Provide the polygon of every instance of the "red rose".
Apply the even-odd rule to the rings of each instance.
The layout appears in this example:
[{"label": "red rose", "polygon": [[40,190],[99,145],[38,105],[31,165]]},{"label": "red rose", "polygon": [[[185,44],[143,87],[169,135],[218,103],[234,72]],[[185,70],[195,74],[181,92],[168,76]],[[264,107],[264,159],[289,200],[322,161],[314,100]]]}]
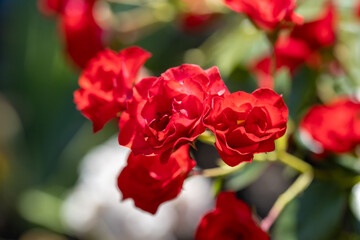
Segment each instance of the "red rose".
[{"label": "red rose", "polygon": [[129,100],[127,110],[121,115],[119,127],[120,127],[119,142],[122,145],[131,148],[135,155],[142,154],[146,155],[153,154],[162,154],[161,159],[165,162],[173,150],[183,144],[194,141],[205,129],[202,121],[204,114],[208,109],[207,101],[211,95],[217,96],[229,93],[223,82],[216,67],[204,70],[198,66],[186,64],[168,70],[158,78],[145,78],[135,85],[133,97]]},{"label": "red rose", "polygon": [[322,153],[324,150],[338,153],[342,153],[350,151],[356,147],[360,142],[360,103],[352,101],[348,99],[340,99],[328,105],[318,105],[311,108],[303,119],[300,125],[300,132],[304,140],[308,140],[308,136],[312,139],[310,143],[316,153]]},{"label": "red rose", "polygon": [[211,106],[212,109],[204,121],[205,125],[216,135],[216,141],[215,145],[223,161],[230,166],[235,166],[244,161],[249,162],[253,159],[253,154],[273,151],[275,147],[274,141],[285,133],[287,124],[288,110],[282,98],[271,89],[259,89],[250,94],[240,91],[224,97],[214,97]]},{"label": "red rose", "polygon": [[295,26],[291,33],[291,38],[299,39],[305,41],[313,50],[318,49],[323,47],[327,47],[331,45],[335,42],[336,37],[335,32],[335,7],[331,4],[325,8],[323,12],[318,18],[313,21],[304,24],[300,26]]},{"label": "red rose", "polygon": [[126,106],[126,100],[130,98],[132,94],[132,88],[135,83],[138,72],[144,62],[152,55],[139,47],[130,47],[117,53],[110,50],[105,50],[99,53],[96,58],[92,59],[79,78],[79,84],[81,88],[74,93],[74,101],[77,105],[77,109],[81,111],[83,115],[93,121],[93,128],[94,132],[101,130],[106,122],[113,118],[119,117],[120,112],[124,110]]},{"label": "red rose", "polygon": [[215,209],[204,216],[201,221],[196,232],[195,239],[198,240],[238,240],[242,239],[247,240],[270,240],[269,236],[261,228],[257,226],[253,219],[252,214],[248,206],[240,200],[238,200],[233,192],[223,192],[218,195]]},{"label": "red rose", "polygon": [[260,1],[248,0],[224,0],[225,4],[230,8],[235,11],[241,13],[245,13],[251,20],[257,24],[257,26],[265,30],[269,31],[273,30],[285,22],[296,24],[302,24],[303,18],[293,12],[296,6],[296,0],[264,0]]},{"label": "red rose", "polygon": [[132,198],[136,206],[141,209],[150,213],[155,214],[160,204],[173,199],[180,193],[184,181],[187,177],[189,173],[195,165],[195,161],[192,160],[189,155],[189,146],[187,145],[181,147],[171,154],[169,161],[165,164],[161,163],[158,155],[153,156],[135,155],[131,153],[128,159],[128,164],[119,175],[118,180],[118,186],[123,195],[123,199]]}]

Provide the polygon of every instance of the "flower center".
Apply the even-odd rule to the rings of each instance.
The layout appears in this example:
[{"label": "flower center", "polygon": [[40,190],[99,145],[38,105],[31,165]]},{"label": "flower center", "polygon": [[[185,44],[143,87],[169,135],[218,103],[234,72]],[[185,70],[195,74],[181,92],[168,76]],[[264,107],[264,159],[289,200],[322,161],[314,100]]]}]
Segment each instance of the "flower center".
[{"label": "flower center", "polygon": [[163,131],[165,129],[172,117],[173,116],[167,113],[164,114],[158,113],[155,114],[159,116],[151,122],[149,126],[153,129],[157,131]]}]

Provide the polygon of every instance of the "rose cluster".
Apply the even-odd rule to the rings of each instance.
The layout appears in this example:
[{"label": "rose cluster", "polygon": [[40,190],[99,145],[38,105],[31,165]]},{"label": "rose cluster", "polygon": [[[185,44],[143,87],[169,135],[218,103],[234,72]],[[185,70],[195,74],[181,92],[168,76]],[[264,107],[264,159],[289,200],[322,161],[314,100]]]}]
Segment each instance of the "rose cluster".
[{"label": "rose cluster", "polygon": [[[237,13],[246,15],[251,23],[265,35],[271,47],[269,52],[249,62],[248,71],[256,77],[259,88],[251,93],[241,91],[229,92],[216,66],[205,69],[195,64],[185,64],[167,69],[161,74],[154,76],[145,75],[144,66],[152,54],[137,46],[125,48],[118,52],[104,48],[104,30],[96,20],[95,6],[99,0],[38,0],[39,7],[43,14],[57,17],[60,31],[67,53],[74,63],[83,69],[79,79],[79,89],[74,92],[74,101],[78,110],[93,123],[93,132],[99,132],[109,121],[114,121],[118,129],[118,141],[120,145],[131,149],[126,165],[117,177],[117,185],[122,194],[122,199],[132,199],[136,207],[151,214],[156,214],[161,204],[176,198],[180,193],[186,178],[201,171],[193,170],[197,163],[190,153],[190,147],[195,147],[196,140],[209,136],[222,161],[231,167],[253,160],[255,154],[275,151],[275,141],[284,135],[287,129],[289,111],[281,95],[274,91],[277,71],[286,70],[293,77],[304,64],[311,68],[331,70],[331,63],[345,71],[340,58],[336,58],[340,48],[333,48],[337,38],[337,15],[342,13],[333,0],[326,1],[318,15],[308,20],[296,14],[297,0],[221,0],[224,6]],[[344,96],[327,103],[313,106],[305,113],[298,126],[301,141],[317,154],[352,152],[360,143],[360,101]],[[201,219],[195,236],[196,240],[234,239],[269,240],[266,226],[259,227],[249,207],[232,192],[222,192],[218,196],[215,208]],[[164,11],[178,10],[181,29],[187,33],[200,33],[211,28],[224,11],[211,8],[206,0],[182,0],[158,9],[157,17]],[[278,159],[291,156],[295,152],[294,156],[282,162],[292,167],[291,161],[301,162],[308,170],[294,168],[311,179],[303,185],[310,186],[316,167],[303,161],[292,141],[284,155],[280,150],[275,154]],[[275,220],[282,209],[274,215],[270,210],[269,216]],[[336,50],[325,55],[321,53],[329,50]],[[139,26],[151,24],[144,21]],[[200,48],[199,58],[204,57]],[[360,3],[357,12],[360,17]],[[319,94],[318,100],[323,100]]]},{"label": "rose cluster", "polygon": [[175,198],[181,190],[183,183],[195,165],[195,161],[190,158],[189,151],[189,145],[193,145],[197,137],[207,129],[211,130],[216,138],[215,146],[224,162],[231,166],[235,166],[243,162],[250,162],[255,154],[272,151],[275,149],[274,141],[285,133],[288,114],[287,108],[281,96],[270,89],[259,89],[251,94],[240,92],[230,93],[220,75],[216,66],[205,70],[196,65],[186,64],[169,69],[158,77],[146,77],[140,80],[137,75],[144,62],[150,57],[150,53],[138,47],[131,47],[116,53],[110,50],[104,50],[91,60],[81,75],[79,81],[80,89],[74,93],[75,101],[79,110],[93,122],[95,132],[101,129],[105,123],[112,119],[117,119],[119,123],[119,143],[124,146],[129,147],[132,151],[128,159],[128,164],[120,174],[118,178],[118,185],[123,194],[123,198],[133,198],[136,206],[150,213],[155,213],[161,203]]},{"label": "rose cluster", "polygon": [[318,68],[322,61],[319,51],[333,45],[336,39],[335,34],[336,9],[330,2],[317,18],[309,22],[294,27],[289,34],[280,36],[275,43],[274,48],[274,56],[265,56],[253,64],[252,70],[257,78],[259,87],[263,87],[274,88],[274,81],[271,72],[271,65],[272,57],[275,58],[275,66],[276,70],[283,69],[288,69],[290,73],[294,74],[301,65],[305,63],[312,67]]}]

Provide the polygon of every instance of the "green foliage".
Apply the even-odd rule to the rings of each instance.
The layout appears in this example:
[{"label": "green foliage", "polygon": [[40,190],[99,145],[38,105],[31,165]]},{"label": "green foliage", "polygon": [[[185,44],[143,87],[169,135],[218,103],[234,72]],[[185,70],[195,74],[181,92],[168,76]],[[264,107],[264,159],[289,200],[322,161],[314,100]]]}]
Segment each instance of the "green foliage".
[{"label": "green foliage", "polygon": [[204,43],[201,48],[205,53],[207,61],[207,65],[217,65],[221,70],[221,74],[226,77],[230,75],[231,73],[239,64],[246,65],[263,55],[267,51],[269,51],[269,46],[265,34],[261,31],[257,30],[250,22],[250,21],[242,17],[236,16],[229,23],[226,28],[219,30]]},{"label": "green foliage", "polygon": [[342,218],[343,218],[346,205],[346,193],[335,185],[328,182],[318,181],[314,181],[302,195],[292,201],[284,210],[274,225],[272,237],[273,240],[325,240],[334,239],[339,230],[341,230]]}]

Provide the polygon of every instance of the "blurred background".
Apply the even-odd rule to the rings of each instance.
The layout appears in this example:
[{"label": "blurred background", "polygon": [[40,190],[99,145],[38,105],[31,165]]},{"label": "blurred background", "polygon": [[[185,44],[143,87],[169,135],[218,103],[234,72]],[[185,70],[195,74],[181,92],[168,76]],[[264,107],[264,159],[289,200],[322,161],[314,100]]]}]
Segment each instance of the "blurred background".
[{"label": "blurred background", "polygon": [[[68,42],[61,20],[44,11],[36,0],[0,0],[0,239],[42,240],[49,239],[119,239],[123,240],[142,239],[191,239],[200,217],[213,206],[213,197],[218,188],[236,190],[240,196],[252,204],[260,216],[264,217],[278,196],[294,179],[296,173],[278,164],[256,163],[237,174],[231,175],[223,186],[224,178],[211,181],[200,176],[188,179],[179,198],[162,206],[155,217],[134,208],[132,201],[120,202],[121,196],[116,186],[116,176],[124,165],[128,151],[118,145],[116,140],[117,122],[110,123],[100,132],[94,135],[91,123],[77,111],[73,102],[73,93],[78,87],[77,81],[82,68],[67,47]],[[248,70],[250,65],[269,52],[270,47],[265,35],[257,29],[243,16],[232,12],[216,0],[206,1],[206,7],[194,1],[154,0],[99,0],[94,14],[97,22],[103,31],[101,38],[105,45],[117,51],[129,45],[139,45],[153,54],[145,65],[149,74],[157,76],[169,68],[185,63],[195,63],[205,68],[217,65],[231,92],[240,90],[250,92],[257,88],[256,74]],[[342,94],[359,95],[360,79],[360,22],[354,11],[358,3],[354,0],[335,1],[337,6],[336,43],[322,53],[327,58],[337,57],[331,69],[315,69],[304,63],[296,72],[282,71],[277,75],[276,91],[284,94],[294,125],[298,124],[305,111],[314,103],[325,102],[333,96]],[[296,239],[360,239],[360,187],[345,190],[332,183],[315,181],[301,200],[293,203],[282,216],[275,228],[273,239],[287,240]],[[360,174],[359,160],[349,155],[334,158],[332,163],[311,163],[326,169],[341,166],[353,174]],[[297,11],[308,21],[315,19],[324,8],[326,1],[301,0]],[[210,162],[208,156],[213,156],[214,150],[198,142],[198,150],[195,154],[200,167],[215,167],[216,155]],[[304,144],[296,151],[305,152]],[[303,154],[309,159],[311,154]],[[295,144],[302,140],[294,139]]]}]

